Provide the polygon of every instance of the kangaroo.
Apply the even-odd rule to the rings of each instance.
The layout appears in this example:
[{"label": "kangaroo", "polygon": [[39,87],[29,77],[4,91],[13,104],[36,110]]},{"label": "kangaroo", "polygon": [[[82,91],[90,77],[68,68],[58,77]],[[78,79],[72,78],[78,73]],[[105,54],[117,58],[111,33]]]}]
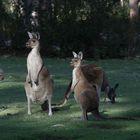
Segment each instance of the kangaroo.
[{"label": "kangaroo", "polygon": [[0,69],[0,80],[4,80],[4,73],[2,69]]},{"label": "kangaroo", "polygon": [[28,32],[29,38],[28,42],[26,43],[26,47],[31,48],[31,52],[28,54],[27,61],[27,67],[28,73],[26,79],[25,86],[25,90],[27,98],[28,108],[28,113],[30,116],[31,112],[31,101],[37,103],[41,104],[41,105],[48,100],[49,112],[49,116],[51,116],[52,115],[51,100],[53,92],[53,80],[48,70],[44,65],[42,59],[40,55],[40,43],[39,41],[40,37],[39,33],[38,35],[33,33]]},{"label": "kangaroo", "polygon": [[82,52],[79,52],[78,56],[74,51],[73,53],[74,57],[71,62],[71,64],[74,68],[72,74],[72,80],[71,91],[74,91],[74,95],[75,99],[80,105],[80,107],[82,111],[82,119],[84,120],[88,120],[87,112],[92,112],[95,116],[96,118],[100,118],[99,111],[99,99],[98,90],[98,86],[96,83],[94,86],[88,82],[88,81],[85,77],[82,71],[81,65],[81,61],[83,57],[83,56]]},{"label": "kangaroo", "polygon": [[105,96],[104,100],[105,102],[107,98],[110,100],[113,105],[116,101],[115,99],[116,97],[116,89],[118,88],[119,84],[117,83],[113,86],[115,87],[111,87],[109,84],[108,79],[104,71],[103,77],[103,81],[101,89],[101,91],[104,91],[105,92]]},{"label": "kangaroo", "polygon": [[[105,72],[102,68],[97,66],[98,65],[92,64],[81,64],[81,69],[84,75],[90,84],[91,83],[92,85],[97,84],[98,86],[98,92],[100,95],[100,91],[106,92],[105,93],[105,98],[104,100],[105,102],[107,97],[111,102],[111,103],[115,103],[116,101],[115,102],[116,94],[116,90],[119,85],[117,82],[114,87],[111,87],[109,83],[108,79]],[[67,99],[68,101],[70,94],[71,96],[71,92],[70,88],[72,83],[72,79],[69,84],[65,93],[64,99],[63,103],[58,106],[60,107],[64,106],[67,102]]]}]

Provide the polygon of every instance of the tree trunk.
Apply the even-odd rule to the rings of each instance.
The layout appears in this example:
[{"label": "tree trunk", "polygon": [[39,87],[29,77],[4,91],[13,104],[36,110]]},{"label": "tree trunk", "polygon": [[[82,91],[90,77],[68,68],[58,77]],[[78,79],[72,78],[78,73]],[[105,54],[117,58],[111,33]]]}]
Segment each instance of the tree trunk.
[{"label": "tree trunk", "polygon": [[138,17],[139,11],[139,7],[138,6],[139,0],[129,0],[130,14],[130,19],[133,19]]},{"label": "tree trunk", "polygon": [[137,37],[136,34],[137,34],[136,27],[138,17],[139,13],[139,8],[138,6],[139,0],[129,0],[130,14],[130,25],[128,38],[129,42],[128,49],[128,57],[134,57],[136,52],[136,47],[137,47],[135,39]]},{"label": "tree trunk", "polygon": [[52,21],[52,0],[48,0],[48,18],[50,21],[51,23]]},{"label": "tree trunk", "polygon": [[121,7],[125,6],[124,5],[124,0],[120,0]]}]

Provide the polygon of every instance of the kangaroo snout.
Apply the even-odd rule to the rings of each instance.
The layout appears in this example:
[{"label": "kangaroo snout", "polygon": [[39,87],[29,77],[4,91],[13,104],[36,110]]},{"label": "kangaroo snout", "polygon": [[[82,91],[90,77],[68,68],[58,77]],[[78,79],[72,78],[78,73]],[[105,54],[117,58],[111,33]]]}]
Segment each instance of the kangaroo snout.
[{"label": "kangaroo snout", "polygon": [[116,101],[115,102],[115,98],[114,96],[111,100],[111,102],[113,105]]},{"label": "kangaroo snout", "polygon": [[26,47],[29,48],[31,47],[29,43],[30,42],[26,42]]},{"label": "kangaroo snout", "polygon": [[71,66],[73,66],[73,62],[71,60],[70,65]]},{"label": "kangaroo snout", "polygon": [[0,80],[4,80],[4,76],[2,75],[0,75]]}]

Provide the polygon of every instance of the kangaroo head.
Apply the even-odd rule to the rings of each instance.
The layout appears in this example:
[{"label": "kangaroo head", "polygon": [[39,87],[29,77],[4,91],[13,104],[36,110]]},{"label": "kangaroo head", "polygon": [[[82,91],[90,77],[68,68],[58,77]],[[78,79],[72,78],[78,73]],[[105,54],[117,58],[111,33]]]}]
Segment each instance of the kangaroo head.
[{"label": "kangaroo head", "polygon": [[74,51],[73,53],[72,51],[74,58],[72,58],[71,63],[70,61],[71,66],[76,67],[81,65],[81,62],[83,58],[83,53],[81,52],[80,51],[77,55]]},{"label": "kangaroo head", "polygon": [[0,73],[0,80],[4,80],[4,75],[1,75]]},{"label": "kangaroo head", "polygon": [[4,80],[4,73],[2,69],[0,69],[0,80]]},{"label": "kangaroo head", "polygon": [[26,47],[28,48],[32,48],[32,49],[39,46],[39,42],[40,36],[38,32],[37,34],[28,32],[29,39],[26,43]]},{"label": "kangaroo head", "polygon": [[111,103],[115,103],[116,93],[116,89],[118,88],[119,84],[118,83],[113,87],[115,88],[110,88],[108,91],[108,98],[110,99]]}]

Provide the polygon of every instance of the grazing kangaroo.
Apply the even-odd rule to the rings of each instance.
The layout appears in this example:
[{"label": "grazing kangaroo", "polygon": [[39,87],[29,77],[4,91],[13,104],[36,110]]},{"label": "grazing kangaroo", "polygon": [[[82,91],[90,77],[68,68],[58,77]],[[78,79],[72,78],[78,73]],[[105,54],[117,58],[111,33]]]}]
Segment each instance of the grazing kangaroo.
[{"label": "grazing kangaroo", "polygon": [[29,38],[30,38],[26,44],[27,47],[32,49],[27,58],[27,67],[28,73],[26,78],[25,87],[26,94],[27,98],[28,106],[28,113],[30,116],[31,112],[31,101],[37,103],[42,104],[48,100],[49,112],[49,116],[51,116],[52,115],[51,100],[53,92],[53,80],[48,70],[44,65],[42,59],[40,55],[40,45],[39,41],[40,37],[38,33],[38,35],[33,33],[28,32]]},{"label": "grazing kangaroo", "polygon": [[4,80],[4,73],[2,69],[0,69],[0,80]]},{"label": "grazing kangaroo", "polygon": [[116,102],[115,100],[116,96],[116,89],[117,89],[119,85],[117,82],[114,87],[112,87],[110,86],[107,78],[105,73],[104,71],[103,77],[103,81],[101,89],[101,91],[104,91],[105,93],[105,99],[104,100],[105,102],[107,97],[111,102],[112,104]]},{"label": "grazing kangaroo", "polygon": [[96,83],[94,86],[88,82],[88,81],[85,77],[82,71],[81,65],[81,61],[83,57],[83,56],[82,52],[79,52],[78,56],[74,51],[73,53],[74,57],[71,62],[71,64],[74,68],[72,74],[72,80],[71,91],[74,91],[74,95],[75,99],[80,105],[82,112],[82,118],[83,120],[87,120],[88,119],[87,114],[88,112],[92,112],[95,116],[96,118],[100,118],[99,111],[99,99],[98,90],[98,86]]},{"label": "grazing kangaroo", "polygon": [[[102,68],[97,66],[98,65],[92,64],[82,64],[81,67],[81,69],[84,75],[90,84],[91,83],[92,85],[97,84],[98,86],[98,92],[100,95],[100,91],[106,92],[105,93],[105,100],[104,100],[105,102],[107,97],[111,102],[111,103],[115,103],[116,94],[116,90],[119,85],[118,83],[112,88],[109,84],[106,74]],[[61,107],[66,104],[69,97],[71,93],[72,93],[70,89],[72,83],[72,79],[69,84],[65,93],[65,95],[63,103],[58,106]]]}]

